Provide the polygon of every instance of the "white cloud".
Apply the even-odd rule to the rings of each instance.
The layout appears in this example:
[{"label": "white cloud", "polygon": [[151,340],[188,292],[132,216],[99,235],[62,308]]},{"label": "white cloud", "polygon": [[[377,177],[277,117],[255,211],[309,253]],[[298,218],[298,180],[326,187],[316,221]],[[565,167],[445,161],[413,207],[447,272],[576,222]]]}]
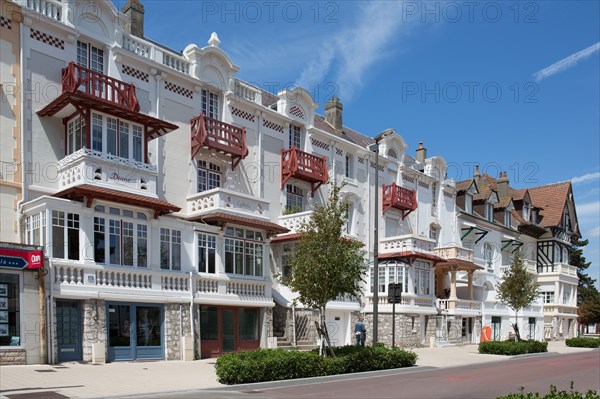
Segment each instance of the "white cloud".
[{"label": "white cloud", "polygon": [[595,173],[590,173],[580,176],[572,178],[571,180],[573,184],[578,184],[593,180],[597,180],[600,179],[600,172],[593,172]]},{"label": "white cloud", "polygon": [[577,216],[581,219],[583,215],[584,216],[595,216],[597,217],[600,212],[600,201],[596,201],[594,202],[593,202],[582,204],[576,206]]},{"label": "white cloud", "polygon": [[342,100],[349,100],[355,91],[363,85],[363,77],[369,75],[367,72],[370,67],[379,62],[389,54],[388,48],[392,40],[397,40],[399,36],[399,31],[401,27],[406,30],[410,29],[411,24],[407,24],[406,17],[402,15],[403,7],[403,2],[399,1],[373,1],[375,2],[357,3],[361,5],[355,14],[356,21],[323,38],[324,42],[329,43],[320,51],[318,60],[312,60],[307,63],[302,71],[298,80],[301,86],[307,87],[320,82],[327,76],[331,76],[339,89],[339,94]]},{"label": "white cloud", "polygon": [[600,50],[600,42],[599,42],[585,49],[571,55],[539,71],[534,74],[536,82],[538,82],[560,72],[564,71],[573,67],[577,65],[581,61],[589,57]]},{"label": "white cloud", "polygon": [[600,237],[600,226],[596,226],[596,227],[587,232],[585,239],[586,238],[595,238]]}]

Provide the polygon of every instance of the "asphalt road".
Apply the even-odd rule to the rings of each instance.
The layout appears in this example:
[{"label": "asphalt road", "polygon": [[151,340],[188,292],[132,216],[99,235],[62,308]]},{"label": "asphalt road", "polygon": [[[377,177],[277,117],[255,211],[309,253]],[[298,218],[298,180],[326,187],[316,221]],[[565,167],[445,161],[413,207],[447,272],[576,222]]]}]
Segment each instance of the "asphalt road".
[{"label": "asphalt road", "polygon": [[390,398],[471,398],[478,399],[493,398],[513,392],[517,392],[521,386],[525,387],[525,392],[539,392],[543,394],[548,393],[550,385],[554,385],[561,389],[569,389],[572,380],[577,391],[585,392],[589,389],[600,391],[600,351],[596,350],[591,352],[558,355],[550,354],[525,356],[501,362],[451,368],[425,368],[403,369],[391,372],[347,375],[338,377],[333,380],[312,379],[260,384],[251,384],[210,391],[198,391],[153,395],[136,396],[136,398],[150,399],[167,397],[176,399],[201,398],[348,398],[367,399]]}]

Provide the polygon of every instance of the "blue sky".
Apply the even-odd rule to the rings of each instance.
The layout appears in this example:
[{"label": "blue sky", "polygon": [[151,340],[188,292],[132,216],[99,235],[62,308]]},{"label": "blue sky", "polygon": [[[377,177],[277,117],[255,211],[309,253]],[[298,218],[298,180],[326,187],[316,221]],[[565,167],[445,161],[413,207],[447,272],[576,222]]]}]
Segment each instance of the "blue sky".
[{"label": "blue sky", "polygon": [[422,140],[431,155],[442,155],[450,165],[449,177],[464,179],[470,177],[475,163],[494,176],[501,169],[507,171],[513,187],[520,188],[573,179],[575,196],[582,235],[590,241],[583,254],[594,263],[588,273],[599,279],[600,199],[600,3],[595,1],[468,2],[356,1],[237,2],[207,1],[153,1],[145,0],[145,36],[179,51],[192,42],[204,47],[213,31],[218,33],[222,47],[240,68],[239,77],[274,92],[299,84],[308,89],[318,103],[321,114],[323,104],[335,93],[344,104],[344,124],[370,136],[392,126],[402,135],[412,151]]}]

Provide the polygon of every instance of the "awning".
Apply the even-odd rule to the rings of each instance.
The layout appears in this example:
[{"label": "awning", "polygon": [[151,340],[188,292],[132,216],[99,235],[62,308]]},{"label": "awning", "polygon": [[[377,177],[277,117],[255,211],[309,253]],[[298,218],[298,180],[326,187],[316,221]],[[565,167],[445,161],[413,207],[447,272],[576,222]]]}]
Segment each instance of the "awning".
[{"label": "awning", "polygon": [[267,237],[276,234],[288,233],[290,230],[275,223],[264,220],[241,216],[223,212],[213,212],[200,216],[190,218],[187,220],[196,221],[200,221],[205,223],[217,225],[223,227],[228,224],[234,224],[259,229],[267,231]]},{"label": "awning", "polygon": [[154,210],[154,217],[156,218],[163,214],[171,212],[178,212],[181,208],[162,200],[141,195],[129,193],[117,190],[94,186],[94,185],[85,184],[66,189],[58,193],[54,194],[55,197],[66,198],[74,200],[81,201],[85,198],[87,207],[91,207],[93,199],[100,199],[129,205],[138,206]]},{"label": "awning", "polygon": [[272,238],[271,239],[271,243],[282,243],[299,240],[303,234],[299,233],[292,233],[290,234],[285,234],[276,236]]},{"label": "awning", "polygon": [[78,91],[68,92],[63,93],[43,108],[37,112],[39,116],[57,116],[61,118],[68,117],[77,112],[81,112],[86,109],[90,109],[109,114],[119,118],[128,120],[137,123],[146,127],[146,140],[151,140],[177,129],[177,125],[149,116],[140,112],[136,112],[123,107],[116,106],[112,103],[108,102],[96,97],[90,96],[85,93]]},{"label": "awning", "polygon": [[400,260],[407,260],[411,262],[415,259],[419,259],[426,260],[430,261],[434,263],[439,263],[446,262],[446,260],[436,255],[419,252],[413,251],[403,251],[399,252],[379,254],[378,259],[381,260],[391,260],[395,259]]}]

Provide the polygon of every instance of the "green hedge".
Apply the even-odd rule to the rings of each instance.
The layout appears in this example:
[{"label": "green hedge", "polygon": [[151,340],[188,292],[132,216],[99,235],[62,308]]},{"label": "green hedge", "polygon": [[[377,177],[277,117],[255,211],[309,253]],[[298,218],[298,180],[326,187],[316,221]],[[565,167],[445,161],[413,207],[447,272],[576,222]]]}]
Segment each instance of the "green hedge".
[{"label": "green hedge", "polygon": [[588,390],[587,393],[582,393],[574,390],[573,382],[571,382],[571,388],[569,391],[565,390],[558,390],[556,386],[552,385],[550,387],[550,391],[547,395],[541,396],[538,392],[534,393],[529,392],[525,393],[522,386],[519,393],[512,393],[508,395],[499,397],[496,399],[596,399],[600,398],[598,391],[592,390]]},{"label": "green hedge", "polygon": [[417,358],[415,353],[398,349],[374,348],[356,348],[347,346],[336,349],[336,358],[325,358],[313,352],[285,351],[281,349],[260,349],[256,351],[222,355],[216,362],[216,373],[220,382],[226,384],[234,384],[281,380],[322,376],[367,371],[415,366]]},{"label": "green hedge", "polygon": [[515,342],[512,340],[507,340],[505,341],[493,341],[483,342],[479,344],[479,353],[484,354],[506,355],[510,356],[531,353],[547,352],[547,342],[530,340],[528,341],[523,341]]},{"label": "green hedge", "polygon": [[566,345],[570,347],[596,348],[600,348],[600,338],[580,337],[579,338],[575,338],[567,339],[566,341]]}]

